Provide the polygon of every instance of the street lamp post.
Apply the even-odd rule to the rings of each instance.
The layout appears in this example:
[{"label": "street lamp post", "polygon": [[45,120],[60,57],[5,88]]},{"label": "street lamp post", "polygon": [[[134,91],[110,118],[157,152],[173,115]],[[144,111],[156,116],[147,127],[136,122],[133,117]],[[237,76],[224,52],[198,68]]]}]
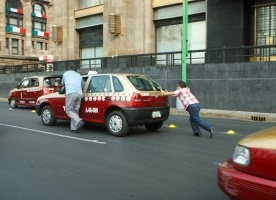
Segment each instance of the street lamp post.
[{"label": "street lamp post", "polygon": [[185,81],[186,83],[186,60],[188,52],[188,0],[183,0],[183,19],[182,36],[182,81]]}]

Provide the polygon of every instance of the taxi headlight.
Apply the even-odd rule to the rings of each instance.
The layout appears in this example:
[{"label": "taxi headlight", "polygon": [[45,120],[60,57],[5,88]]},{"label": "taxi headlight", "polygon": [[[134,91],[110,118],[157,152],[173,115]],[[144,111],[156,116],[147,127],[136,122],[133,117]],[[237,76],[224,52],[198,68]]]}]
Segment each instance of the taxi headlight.
[{"label": "taxi headlight", "polygon": [[238,145],[235,149],[233,155],[233,159],[234,163],[244,166],[248,166],[250,162],[250,154],[249,149],[243,146]]}]

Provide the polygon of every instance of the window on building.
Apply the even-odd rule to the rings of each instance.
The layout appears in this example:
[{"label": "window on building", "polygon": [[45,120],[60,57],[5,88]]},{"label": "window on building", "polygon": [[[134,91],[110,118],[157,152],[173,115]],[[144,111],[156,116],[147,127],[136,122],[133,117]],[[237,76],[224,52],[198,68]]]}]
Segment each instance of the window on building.
[{"label": "window on building", "polygon": [[43,42],[36,42],[36,50],[42,50],[43,48]]},{"label": "window on building", "polygon": [[[154,10],[154,18],[156,29],[156,53],[167,52],[182,51],[182,34],[183,25],[182,21],[183,9],[182,5],[176,5],[172,6],[162,7]],[[202,49],[206,49],[206,23],[205,19],[206,5],[206,1],[197,1],[189,3],[189,8],[188,39],[188,50]],[[166,63],[168,59],[174,60],[174,64],[182,64],[182,53],[171,55],[175,57],[171,58],[166,58],[167,55],[157,55],[157,64],[162,65]],[[205,63],[204,53],[196,53],[192,55],[194,59],[193,63]],[[189,59],[186,60],[189,62]]]},{"label": "window on building", "polygon": [[23,10],[21,2],[18,0],[7,0],[6,3],[6,26],[17,27],[22,27],[23,23]]},{"label": "window on building", "polygon": [[81,61],[81,68],[96,68],[101,67],[101,60],[95,58],[103,57],[103,47],[91,47],[87,48],[82,48],[81,51],[81,59],[88,59],[84,61]]},{"label": "window on building", "polygon": [[95,6],[101,5],[103,4],[103,0],[79,0],[79,9],[82,9]]},{"label": "window on building", "polygon": [[[256,1],[252,1],[251,10],[251,25],[250,27],[251,31],[250,44],[254,46],[272,45],[276,45],[276,23],[275,25],[276,17],[276,9],[275,0],[254,0]],[[265,60],[269,54],[271,56],[276,56],[276,48],[269,48],[267,49],[259,49],[254,52],[254,55],[259,56],[263,59]]]},{"label": "window on building", "polygon": [[6,48],[9,49],[9,38],[6,38]]},{"label": "window on building", "polygon": [[39,4],[33,4],[32,9],[32,29],[36,31],[45,32],[46,30],[47,19],[45,10],[43,6]]},{"label": "window on building", "polygon": [[24,40],[21,40],[21,55],[24,55]]},{"label": "window on building", "polygon": [[12,54],[14,55],[18,55],[19,53],[19,47],[18,49],[19,45],[18,47],[19,43],[19,40],[17,39],[12,39]]},{"label": "window on building", "polygon": [[14,8],[18,8],[22,9],[22,5],[20,1],[21,0],[6,0],[6,7]]}]

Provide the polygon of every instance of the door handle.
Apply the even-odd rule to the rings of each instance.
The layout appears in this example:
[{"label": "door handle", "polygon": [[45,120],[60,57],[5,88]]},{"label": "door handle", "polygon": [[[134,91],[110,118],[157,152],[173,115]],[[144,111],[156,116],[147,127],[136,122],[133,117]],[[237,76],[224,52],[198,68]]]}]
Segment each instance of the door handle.
[{"label": "door handle", "polygon": [[111,97],[110,96],[106,96],[105,99],[106,100],[111,100]]}]

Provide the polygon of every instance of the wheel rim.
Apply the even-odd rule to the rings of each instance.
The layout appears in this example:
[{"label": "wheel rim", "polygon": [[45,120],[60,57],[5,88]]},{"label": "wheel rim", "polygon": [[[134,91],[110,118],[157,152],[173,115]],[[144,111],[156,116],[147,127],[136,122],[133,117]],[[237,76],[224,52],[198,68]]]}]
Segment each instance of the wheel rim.
[{"label": "wheel rim", "polygon": [[10,103],[11,107],[15,107],[16,104],[14,99],[12,99]]},{"label": "wheel rim", "polygon": [[43,121],[47,124],[50,122],[51,118],[51,112],[47,109],[43,111],[42,116]]},{"label": "wheel rim", "polygon": [[109,121],[109,126],[113,133],[114,132],[119,132],[122,128],[123,125],[122,120],[119,116],[115,115],[116,116],[112,116]]}]

